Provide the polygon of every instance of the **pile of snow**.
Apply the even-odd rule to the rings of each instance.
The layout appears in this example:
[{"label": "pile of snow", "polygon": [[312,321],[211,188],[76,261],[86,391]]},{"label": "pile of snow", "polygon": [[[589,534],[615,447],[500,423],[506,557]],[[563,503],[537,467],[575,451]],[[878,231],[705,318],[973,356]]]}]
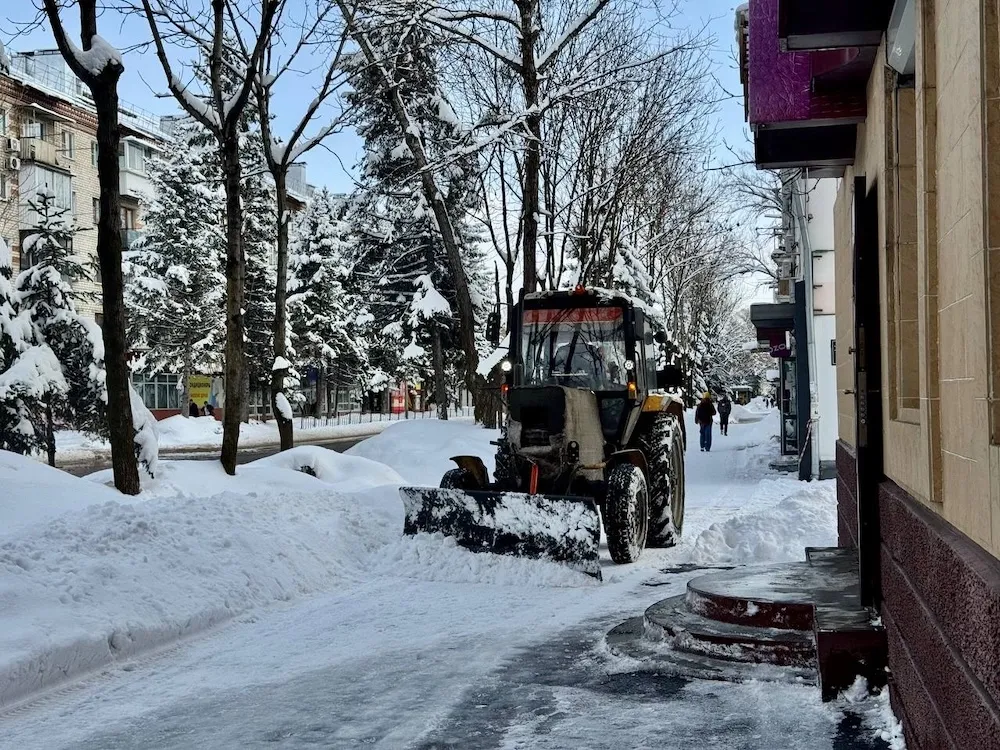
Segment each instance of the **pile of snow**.
[{"label": "pile of snow", "polygon": [[387,465],[358,456],[341,454],[318,446],[301,446],[255,461],[245,470],[254,473],[263,468],[278,467],[307,473],[328,484],[336,485],[339,491],[346,492],[381,485],[399,485],[404,483],[403,478],[394,470]]},{"label": "pile of snow", "polygon": [[391,466],[407,483],[437,487],[444,472],[456,467],[449,457],[459,455],[472,455],[481,457],[492,477],[496,447],[489,442],[499,439],[499,430],[491,430],[463,421],[412,420],[394,423],[380,434],[354,446],[345,453],[349,455],[364,457]]},{"label": "pile of snow", "polygon": [[42,523],[70,511],[81,510],[92,504],[121,500],[123,496],[114,490],[103,487],[89,486],[72,476],[27,457],[0,450],[0,517],[0,546],[6,537],[11,536],[29,526]]},{"label": "pile of snow", "polygon": [[747,404],[746,409],[752,412],[763,414],[767,413],[773,410],[773,407],[769,406],[764,396],[757,396],[752,398],[750,402]]},{"label": "pile of snow", "polygon": [[158,428],[162,447],[196,445],[218,441],[220,445],[223,430],[222,423],[211,416],[187,417],[177,414],[159,421]]},{"label": "pile of snow", "polygon": [[734,403],[732,409],[730,416],[730,422],[737,424],[743,424],[761,421],[768,412],[764,412],[756,411],[742,405]]},{"label": "pile of snow", "polygon": [[837,545],[837,510],[835,481],[825,481],[802,484],[789,479],[771,479],[762,481],[759,493],[781,498],[776,504],[766,505],[755,503],[755,510],[711,525],[695,538],[690,554],[690,562],[698,564],[752,564],[756,563],[802,561],[806,547],[828,547]]},{"label": "pile of snow", "polygon": [[[373,553],[400,538],[403,510],[395,487],[384,483],[400,481],[389,468],[317,448],[301,448],[284,460],[242,467],[236,478],[227,477],[215,462],[162,462],[157,479],[147,478],[143,495],[127,499],[97,482],[74,478],[25,458],[0,451],[0,487],[15,489],[0,500],[0,599],[0,707],[41,688],[221,623],[251,608],[327,590],[369,576]],[[323,480],[289,466],[309,465]]]}]

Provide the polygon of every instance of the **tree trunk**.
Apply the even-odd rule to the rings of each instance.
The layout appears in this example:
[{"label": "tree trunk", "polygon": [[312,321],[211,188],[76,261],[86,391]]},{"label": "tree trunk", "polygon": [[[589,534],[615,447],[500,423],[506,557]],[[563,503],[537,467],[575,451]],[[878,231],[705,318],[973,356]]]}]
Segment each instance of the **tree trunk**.
[{"label": "tree trunk", "polygon": [[123,244],[121,225],[119,181],[119,161],[120,131],[118,119],[117,75],[113,80],[105,81],[109,68],[105,68],[96,85],[91,86],[97,113],[98,173],[100,188],[97,246],[102,283],[103,326],[102,334],[105,351],[107,406],[114,481],[115,487],[124,494],[137,495],[141,489],[134,444],[135,431],[133,427],[131,405],[131,376],[125,330],[126,320],[123,292],[122,252]]},{"label": "tree trunk", "polygon": [[502,403],[499,390],[501,381],[498,367],[491,373],[489,381],[481,375],[477,375],[480,398],[474,402],[474,413],[475,421],[490,429],[496,429],[499,425],[499,418],[502,411]]},{"label": "tree trunk", "polygon": [[225,133],[220,153],[224,175],[226,197],[227,245],[226,268],[227,291],[226,308],[225,391],[221,463],[228,474],[235,476],[241,419],[247,401],[245,389],[248,383],[245,377],[244,307],[245,273],[245,257],[242,239],[243,217],[240,195],[241,170],[237,127],[235,122]]},{"label": "tree trunk", "polygon": [[432,360],[434,375],[434,392],[439,420],[448,420],[448,394],[440,327],[436,322],[432,322]]},{"label": "tree trunk", "polygon": [[322,361],[318,365],[316,393],[317,416],[325,419],[329,413],[329,407],[327,394],[326,369]]},{"label": "tree trunk", "polygon": [[48,465],[52,467],[56,466],[55,460],[56,454],[56,450],[54,430],[54,421],[52,407],[50,402],[47,399],[45,405],[46,427],[46,446]]},{"label": "tree trunk", "polygon": [[538,234],[539,178],[541,158],[541,116],[537,111],[539,88],[538,74],[535,59],[537,2],[533,1],[520,3],[520,42],[522,62],[522,82],[526,111],[531,113],[525,120],[527,139],[525,151],[522,193],[522,223],[523,287],[526,292],[536,291],[537,285],[537,272],[536,251]]},{"label": "tree trunk", "polygon": [[[284,169],[280,167],[272,172],[275,183],[277,227],[277,269],[275,295],[275,311],[273,335],[274,356],[286,358],[287,350],[286,332],[287,321],[286,306],[287,292],[288,240],[288,224],[286,174]],[[285,418],[277,404],[278,394],[283,393],[286,370],[272,369],[270,390],[272,412],[277,420],[281,452],[293,448],[293,420]]]}]

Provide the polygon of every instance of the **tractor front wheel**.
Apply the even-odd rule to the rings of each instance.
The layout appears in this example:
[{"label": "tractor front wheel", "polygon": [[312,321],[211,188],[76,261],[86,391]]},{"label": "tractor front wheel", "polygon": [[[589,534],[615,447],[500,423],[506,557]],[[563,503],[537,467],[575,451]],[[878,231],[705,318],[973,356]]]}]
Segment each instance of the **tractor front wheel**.
[{"label": "tractor front wheel", "polygon": [[649,517],[648,494],[646,479],[641,469],[631,464],[619,464],[611,469],[607,479],[607,487],[603,509],[604,526],[610,555],[613,561],[620,564],[636,562],[645,546]]}]

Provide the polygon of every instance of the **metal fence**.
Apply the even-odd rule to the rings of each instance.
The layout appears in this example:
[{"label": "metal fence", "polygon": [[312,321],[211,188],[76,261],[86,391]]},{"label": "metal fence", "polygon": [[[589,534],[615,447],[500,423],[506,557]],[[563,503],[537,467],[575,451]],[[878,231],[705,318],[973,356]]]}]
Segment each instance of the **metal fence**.
[{"label": "metal fence", "polygon": [[[298,418],[299,429],[346,425],[356,425],[419,419],[437,419],[437,409],[433,409],[426,411],[406,411],[398,413],[348,412],[326,417],[312,417],[306,416]],[[473,406],[464,407],[450,407],[448,411],[449,417],[473,417]]]}]

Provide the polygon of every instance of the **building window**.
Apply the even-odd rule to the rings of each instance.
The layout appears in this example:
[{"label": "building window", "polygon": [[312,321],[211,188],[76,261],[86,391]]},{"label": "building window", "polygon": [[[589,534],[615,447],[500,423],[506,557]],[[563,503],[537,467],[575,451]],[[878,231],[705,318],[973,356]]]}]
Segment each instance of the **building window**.
[{"label": "building window", "polygon": [[149,156],[148,149],[144,146],[132,140],[126,140],[121,143],[119,154],[119,168],[146,175],[146,163]]},{"label": "building window", "polygon": [[135,210],[127,207],[121,207],[121,221],[123,230],[135,230]]},{"label": "building window", "polygon": [[837,362],[837,344],[836,339],[831,339],[830,344],[830,358],[832,366],[836,366]]},{"label": "building window", "polygon": [[99,149],[98,144],[96,140],[92,140],[90,149],[91,155],[91,160],[92,166],[97,166],[98,162],[98,155]]},{"label": "building window", "polygon": [[95,313],[95,321],[99,327],[103,328],[104,319],[104,315],[101,313]]},{"label": "building window", "polygon": [[22,126],[21,137],[27,139],[35,138],[40,139],[45,137],[47,129],[46,123],[37,120],[29,116],[25,120]]},{"label": "building window", "polygon": [[73,217],[77,217],[76,216],[78,212],[78,207],[77,194],[74,190],[71,195],[71,212]]},{"label": "building window", "polygon": [[179,376],[167,374],[148,375],[140,374],[133,374],[133,384],[137,392],[141,396],[146,407],[150,409],[180,409],[180,393],[178,389]]},{"label": "building window", "polygon": [[61,134],[62,142],[62,153],[66,158],[73,159],[75,158],[75,141],[74,132],[64,129]]},{"label": "building window", "polygon": [[919,421],[920,383],[918,299],[919,295],[917,236],[918,227],[916,103],[914,87],[910,85],[895,88],[892,107],[891,156],[893,186],[887,218],[888,223],[887,261],[890,369],[890,417],[905,421]]},{"label": "building window", "polygon": [[6,136],[8,124],[7,110],[3,108],[0,108],[0,136]]},{"label": "building window", "polygon": [[10,198],[10,185],[13,183],[9,183],[6,173],[0,172],[0,200],[6,200]]},{"label": "building window", "polygon": [[[29,170],[21,169],[22,183],[22,201],[35,200],[38,192],[48,189],[54,194],[54,205],[61,209],[73,209],[73,200],[72,179],[70,175],[45,168],[36,164]],[[36,219],[32,219],[28,224],[33,225]]]},{"label": "building window", "polygon": [[98,224],[100,216],[100,203],[99,199],[95,197],[96,198],[92,198],[92,220],[94,225]]}]

